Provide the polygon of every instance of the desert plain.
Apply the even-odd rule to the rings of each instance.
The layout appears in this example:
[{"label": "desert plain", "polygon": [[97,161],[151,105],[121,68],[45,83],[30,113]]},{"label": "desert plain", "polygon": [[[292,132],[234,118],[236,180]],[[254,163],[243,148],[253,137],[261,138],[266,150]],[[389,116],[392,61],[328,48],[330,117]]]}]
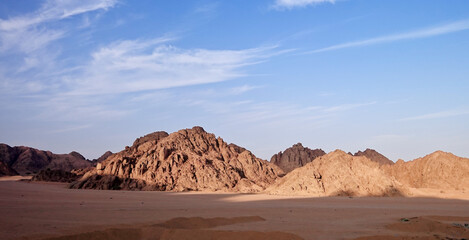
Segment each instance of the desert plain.
[{"label": "desert plain", "polygon": [[0,183],[0,239],[10,240],[17,239],[202,239],[406,239],[468,239],[469,229],[463,225],[469,223],[469,194],[460,191],[445,193],[420,189],[420,196],[410,197],[319,197],[270,195],[261,193],[253,194],[200,192],[121,191],[77,189],[68,189],[66,183],[51,183],[18,181],[22,177],[2,177]]}]

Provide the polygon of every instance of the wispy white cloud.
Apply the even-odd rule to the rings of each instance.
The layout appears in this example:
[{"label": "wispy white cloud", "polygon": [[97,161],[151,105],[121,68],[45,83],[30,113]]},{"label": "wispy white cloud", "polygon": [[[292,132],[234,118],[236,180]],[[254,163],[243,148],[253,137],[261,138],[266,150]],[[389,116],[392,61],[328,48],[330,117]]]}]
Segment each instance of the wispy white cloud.
[{"label": "wispy white cloud", "polygon": [[88,124],[84,125],[75,125],[62,128],[56,129],[51,131],[51,133],[62,133],[67,132],[78,131],[92,127],[92,125],[91,124]]},{"label": "wispy white cloud", "polygon": [[413,31],[409,32],[379,37],[372,38],[364,40],[350,42],[334,45],[327,47],[314,50],[303,53],[304,54],[309,54],[336,50],[348,48],[359,47],[379,44],[399,41],[406,40],[424,38],[446,34],[465,30],[469,29],[469,20],[463,20],[442,25]]},{"label": "wispy white cloud", "polygon": [[30,53],[46,46],[51,42],[61,38],[65,35],[66,30],[62,29],[51,29],[43,26],[43,24],[57,21],[88,12],[99,10],[106,10],[116,4],[117,0],[85,0],[81,1],[65,0],[47,0],[37,11],[6,19],[0,19],[0,51],[18,51],[26,53]]},{"label": "wispy white cloud", "polygon": [[375,102],[369,102],[367,103],[363,103],[349,104],[345,104],[329,107],[326,108],[322,111],[329,112],[333,112],[344,111],[353,109],[365,106],[373,105],[377,103]]},{"label": "wispy white cloud", "polygon": [[40,9],[32,13],[11,18],[5,20],[0,18],[0,30],[5,31],[12,31],[20,29],[24,29],[33,26],[43,23],[67,18],[76,15],[92,11],[103,9],[105,10],[113,6],[118,2],[115,0],[84,0],[80,1],[66,0],[49,0],[44,3]]},{"label": "wispy white cloud", "polygon": [[235,95],[237,95],[242,94],[255,89],[262,88],[262,86],[258,86],[248,85],[246,84],[244,85],[232,88],[230,92]]},{"label": "wispy white cloud", "polygon": [[106,93],[111,94],[149,90],[163,89],[226,81],[247,75],[241,70],[246,66],[259,63],[278,53],[275,46],[236,50],[183,49],[168,44],[174,39],[170,37],[164,37],[147,40],[131,40],[115,42],[92,53],[92,59],[89,64],[84,66],[82,73],[69,79],[66,83],[68,89],[72,89],[71,94],[85,95]]},{"label": "wispy white cloud", "polygon": [[290,9],[294,8],[303,7],[320,4],[325,3],[334,3],[337,1],[333,0],[276,0],[274,4],[273,3],[273,8],[278,9]]},{"label": "wispy white cloud", "polygon": [[433,113],[416,116],[412,117],[404,118],[400,119],[400,121],[407,121],[422,120],[435,119],[453,117],[460,116],[469,114],[469,110],[447,110],[449,111],[444,111]]},{"label": "wispy white cloud", "polygon": [[186,106],[197,107],[208,114],[214,114],[223,119],[225,124],[253,123],[274,124],[281,122],[300,123],[298,122],[306,123],[310,121],[317,123],[329,120],[334,119],[350,110],[370,106],[377,102],[349,104],[342,104],[330,106],[305,106],[301,104],[291,103],[279,101],[259,101],[247,100],[241,96],[235,100],[220,98],[213,99],[209,96],[204,97],[195,93],[182,97],[174,96],[174,100],[168,99],[168,101]]}]

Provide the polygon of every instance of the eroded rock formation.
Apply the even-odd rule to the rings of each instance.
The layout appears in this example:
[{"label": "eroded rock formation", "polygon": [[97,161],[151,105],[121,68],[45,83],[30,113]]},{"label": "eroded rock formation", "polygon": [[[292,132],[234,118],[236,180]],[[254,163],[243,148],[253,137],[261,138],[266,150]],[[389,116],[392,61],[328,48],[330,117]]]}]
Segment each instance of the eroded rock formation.
[{"label": "eroded rock formation", "polygon": [[312,150],[306,147],[303,147],[302,143],[298,143],[282,152],[276,153],[278,154],[273,155],[270,162],[278,166],[286,173],[287,173],[299,167],[301,167],[311,162],[318,157],[322,156],[326,154],[322,149],[316,149]]},{"label": "eroded rock formation", "polygon": [[88,172],[78,181],[72,184],[71,188],[116,189],[135,189],[173,191],[185,191],[189,190],[206,191],[227,191],[254,192],[262,190],[274,181],[282,171],[277,166],[254,156],[251,152],[232,144],[228,144],[220,138],[216,138],[214,134],[208,133],[201,127],[195,127],[191,129],[186,129],[170,134],[163,132],[152,133],[136,140],[132,146],[107,158],[104,162],[97,164],[96,168]]},{"label": "eroded rock formation", "polygon": [[407,191],[406,187],[401,184],[382,170],[377,162],[374,162],[363,156],[352,156],[340,150],[337,150],[318,158],[302,167],[295,169],[282,178],[280,178],[271,186],[266,191],[273,194],[290,195],[332,196],[342,195],[353,196],[388,196],[405,195]]}]

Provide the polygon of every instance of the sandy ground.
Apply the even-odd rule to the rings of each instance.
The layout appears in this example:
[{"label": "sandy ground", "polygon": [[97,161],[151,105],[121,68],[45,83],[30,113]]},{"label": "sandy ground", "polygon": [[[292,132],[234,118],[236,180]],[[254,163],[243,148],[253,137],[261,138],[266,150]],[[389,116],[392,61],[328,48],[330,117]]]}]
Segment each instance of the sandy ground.
[{"label": "sandy ground", "polygon": [[[352,239],[363,237],[360,239],[444,239],[448,236],[456,236],[455,240],[465,238],[469,231],[463,224],[469,223],[469,202],[464,194],[450,193],[461,199],[417,198],[359,198],[337,197],[318,198],[292,197],[252,194],[204,193],[193,192],[187,193],[80,190],[66,189],[64,184],[52,183],[32,183],[9,180],[0,182],[0,239],[179,239]],[[431,194],[445,194],[438,191]]]}]

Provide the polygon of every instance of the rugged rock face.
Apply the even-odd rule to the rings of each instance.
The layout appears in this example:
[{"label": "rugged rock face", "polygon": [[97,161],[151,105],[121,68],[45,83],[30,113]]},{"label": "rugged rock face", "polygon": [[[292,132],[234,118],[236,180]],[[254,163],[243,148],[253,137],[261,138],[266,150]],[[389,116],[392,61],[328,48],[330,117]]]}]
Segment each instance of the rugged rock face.
[{"label": "rugged rock face", "polygon": [[364,156],[375,162],[379,163],[381,165],[392,165],[395,163],[386,157],[375,150],[367,148],[365,151],[359,151],[352,155],[357,156]]},{"label": "rugged rock face", "polygon": [[205,132],[202,127],[195,127],[191,129],[185,129],[168,135],[162,131],[150,134],[136,140],[132,146],[108,158],[103,162],[97,165],[96,169],[88,172],[78,181],[71,184],[70,188],[117,189],[131,189],[177,191],[195,190],[200,191],[227,191],[254,192],[262,190],[275,180],[279,174],[284,173],[278,167],[264,160],[258,159],[250,152],[238,146],[225,143],[222,138],[216,138],[214,134]]},{"label": "rugged rock face", "polygon": [[322,149],[316,149],[312,150],[306,147],[303,147],[301,143],[298,143],[287,149],[283,152],[280,152],[272,156],[270,162],[278,166],[286,173],[287,173],[299,167],[301,167],[311,162],[318,157],[322,156],[326,154]]},{"label": "rugged rock face", "polygon": [[158,141],[170,135],[167,132],[163,131],[156,131],[158,132],[151,133],[144,136],[136,139],[133,144],[132,147],[136,147],[146,142],[153,141]]},{"label": "rugged rock face", "polygon": [[456,156],[450,153],[439,151],[437,151],[422,158],[419,158],[412,161],[406,162],[402,160],[397,161],[393,166],[383,166],[383,169],[390,175],[394,177],[403,184],[407,185],[414,188],[425,188],[461,190],[469,190],[469,158],[464,158]]},{"label": "rugged rock face", "polygon": [[328,154],[318,158],[302,167],[292,171],[282,178],[280,178],[271,186],[265,191],[272,194],[293,195],[332,196],[342,195],[353,196],[386,196],[405,195],[407,191],[400,183],[380,169],[379,164],[363,156],[352,156],[340,150],[337,150]]},{"label": "rugged rock face", "polygon": [[73,173],[62,170],[58,170],[44,169],[46,170],[41,170],[39,173],[32,177],[31,181],[36,181],[57,182],[67,182],[69,183],[74,181],[78,179],[80,177],[79,176]]},{"label": "rugged rock face", "polygon": [[11,176],[18,175],[18,174],[15,170],[11,168],[5,163],[1,161],[0,162],[0,176]]},{"label": "rugged rock face", "polygon": [[7,166],[22,175],[38,173],[41,169],[60,169],[66,171],[71,171],[72,169],[85,168],[91,166],[91,162],[87,160],[80,154],[76,152],[72,152],[68,154],[55,154],[49,151],[44,151],[28,147],[21,146],[17,147],[11,147],[5,144],[0,144],[0,162],[3,162]]}]

